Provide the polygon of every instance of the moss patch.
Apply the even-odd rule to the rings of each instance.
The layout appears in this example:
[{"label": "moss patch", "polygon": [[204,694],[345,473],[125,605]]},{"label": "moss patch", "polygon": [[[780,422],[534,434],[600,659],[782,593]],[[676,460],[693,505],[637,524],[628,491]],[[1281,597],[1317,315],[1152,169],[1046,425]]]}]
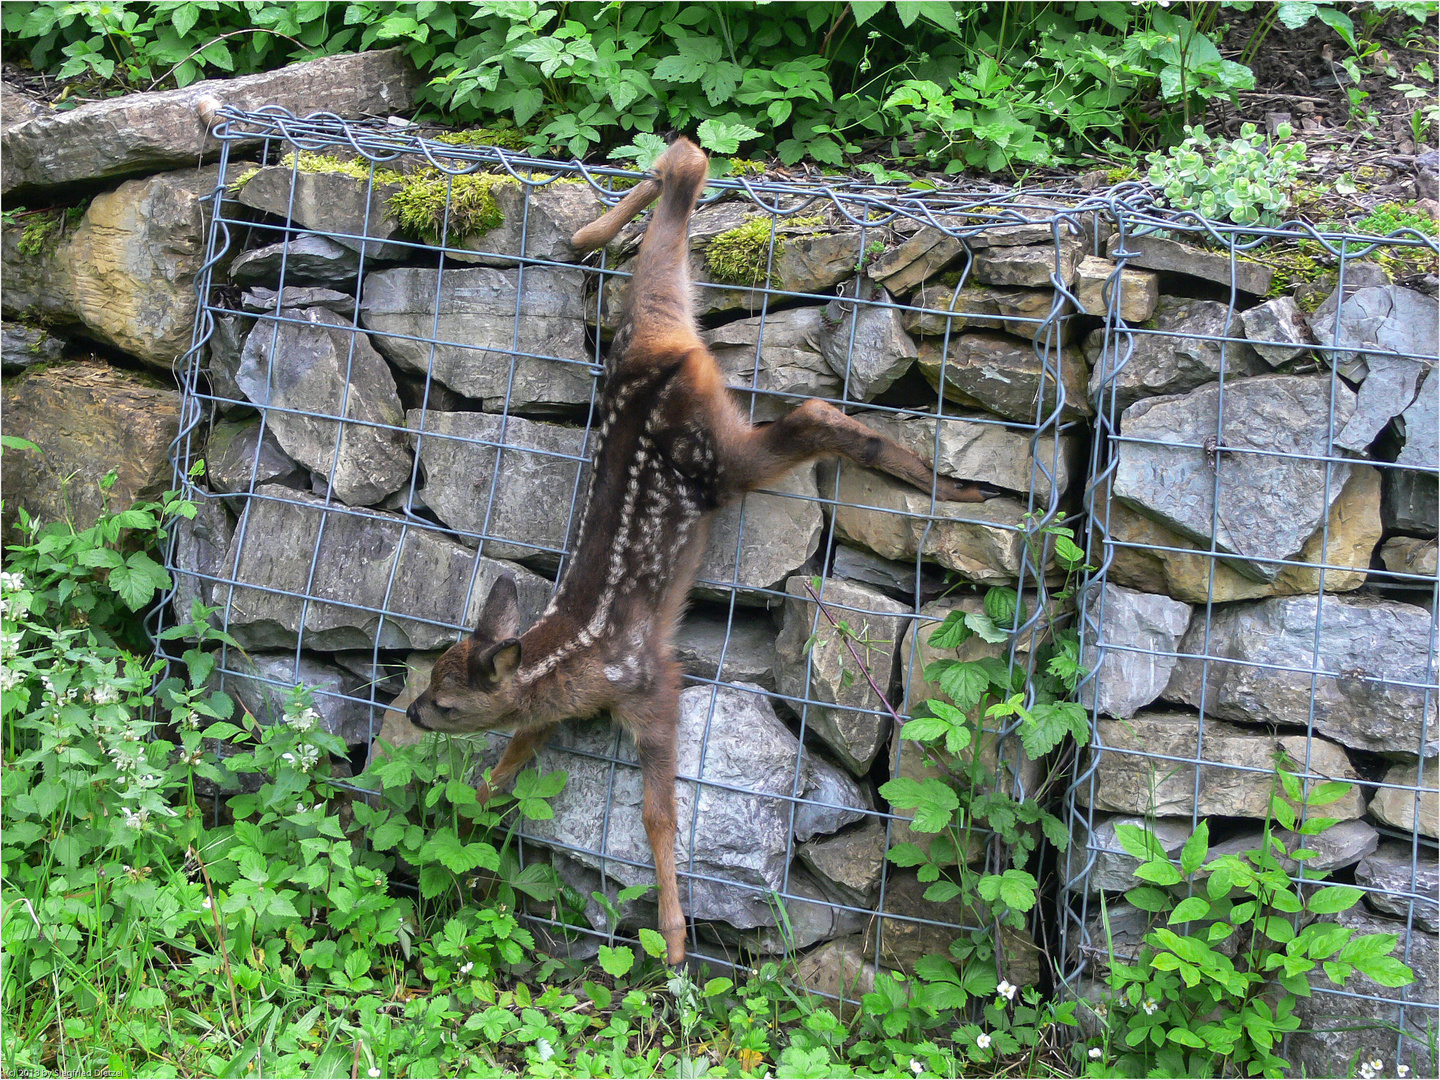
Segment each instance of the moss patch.
[{"label": "moss patch", "polygon": [[[749,287],[757,286],[765,277],[771,232],[771,219],[767,216],[758,216],[713,238],[704,252],[706,265],[716,280],[724,283]],[[824,215],[816,215],[786,219],[776,224],[774,258],[777,263],[783,254],[786,238],[825,224]]]},{"label": "moss patch", "polygon": [[[302,172],[338,174],[369,182],[371,175],[370,163],[364,159],[347,159],[301,150],[298,155],[292,153],[284,156],[277,166]],[[376,167],[373,174],[375,186],[386,186],[403,182],[405,178],[398,170]],[[227,189],[233,192],[238,191],[261,171],[260,165],[244,171],[232,181]]]},{"label": "moss patch", "polygon": [[1433,237],[1440,235],[1440,223],[1427,212],[1417,209],[1414,200],[1406,203],[1388,203],[1377,206],[1369,214],[1355,222],[1353,228],[1360,233],[1379,236],[1387,236],[1401,229],[1412,229]]},{"label": "moss patch", "polygon": [[84,213],[84,205],[68,208],[57,208],[48,210],[17,214],[13,224],[21,227],[21,235],[17,245],[18,253],[30,257],[37,257],[48,253],[53,250],[67,229],[77,225]]},{"label": "moss patch", "polygon": [[480,236],[501,225],[504,219],[492,190],[495,184],[507,181],[508,177],[479,173],[451,176],[432,168],[402,178],[399,189],[388,202],[402,229],[426,243],[439,244],[447,223],[447,195],[448,199],[448,240],[453,243],[467,237]]},{"label": "moss patch", "polygon": [[728,161],[728,169],[726,175],[734,176],[751,175],[759,175],[764,173],[766,166],[765,162],[756,160],[731,157]]},{"label": "moss patch", "polygon": [[470,129],[443,133],[434,137],[434,141],[454,145],[472,146],[478,145],[499,147],[503,149],[518,151],[525,149],[526,145],[522,134],[518,129],[478,127]]}]

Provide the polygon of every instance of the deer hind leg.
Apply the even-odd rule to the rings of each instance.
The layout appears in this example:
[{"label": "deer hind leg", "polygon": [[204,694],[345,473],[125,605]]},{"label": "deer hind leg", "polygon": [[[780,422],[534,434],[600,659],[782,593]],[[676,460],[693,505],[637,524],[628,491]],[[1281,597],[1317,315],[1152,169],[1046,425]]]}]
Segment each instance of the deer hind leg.
[{"label": "deer hind leg", "polygon": [[679,902],[674,849],[676,829],[675,792],[676,758],[676,729],[678,724],[679,698],[678,678],[664,679],[643,698],[635,700],[616,710],[617,716],[634,736],[642,773],[643,789],[642,819],[653,854],[656,872],[659,912],[659,930],[666,943],[668,963],[675,966],[684,960],[686,926]]},{"label": "deer hind leg", "polygon": [[483,782],[477,790],[477,801],[483,806],[494,792],[503,790],[513,778],[515,774],[550,736],[556,725],[552,723],[537,727],[517,730],[510,740],[497,763],[492,769],[488,783]]},{"label": "deer hind leg", "polygon": [[943,501],[982,502],[1004,493],[997,487],[938,475],[917,455],[820,399],[810,399],[778,421],[751,430],[727,455],[727,472],[743,479],[745,491],[774,480],[797,465],[821,456],[838,455],[868,468],[880,470],[928,493],[934,481],[937,498]]}]

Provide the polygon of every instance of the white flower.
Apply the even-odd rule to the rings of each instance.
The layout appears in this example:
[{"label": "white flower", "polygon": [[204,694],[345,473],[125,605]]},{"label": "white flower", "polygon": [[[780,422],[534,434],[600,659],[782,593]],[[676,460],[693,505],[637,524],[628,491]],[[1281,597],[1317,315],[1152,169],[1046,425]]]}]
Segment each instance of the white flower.
[{"label": "white flower", "polygon": [[912,1058],[909,1063],[912,1071],[917,1076],[923,1072],[924,1068],[923,1064],[919,1060]]},{"label": "white flower", "polygon": [[554,1056],[554,1050],[549,1041],[543,1038],[539,1038],[536,1042],[536,1046],[542,1063],[547,1062]]},{"label": "white flower", "polygon": [[1002,980],[997,988],[997,993],[1001,996],[1005,997],[1008,1001],[1013,1001],[1015,994],[1019,988],[1009,983],[1008,980]]},{"label": "white flower", "polygon": [[1147,1016],[1158,1011],[1159,1005],[1153,998],[1147,997],[1143,1002],[1142,1007]]},{"label": "white flower", "polygon": [[460,967],[460,975],[468,975],[474,967],[474,963],[469,961],[468,961]]},{"label": "white flower", "polygon": [[25,577],[20,573],[0,572],[0,588],[7,592],[15,592],[24,589],[25,585]]},{"label": "white flower", "polygon": [[23,681],[24,676],[21,672],[13,668],[6,667],[0,669],[0,690],[12,690]]},{"label": "white flower", "polygon": [[307,732],[313,729],[320,720],[319,714],[312,708],[306,708],[290,718],[291,725],[300,732]]},{"label": "white flower", "polygon": [[990,1034],[981,1032],[976,1039],[976,1045],[982,1049],[988,1049],[992,1041]]},{"label": "white flower", "polygon": [[1099,1047],[1091,1047],[1088,1053],[1090,1060],[1100,1060],[1103,1056],[1103,1050]]},{"label": "white flower", "polygon": [[375,1067],[371,1067],[368,1071],[368,1077],[375,1078],[380,1076],[380,1070]]},{"label": "white flower", "polygon": [[202,902],[202,908],[205,910],[210,910],[212,907],[212,903],[211,898],[207,896]]},{"label": "white flower", "polygon": [[143,808],[136,810],[126,807],[123,811],[125,818],[125,824],[132,828],[139,829],[143,828],[148,820],[149,815],[149,811]]},{"label": "white flower", "polygon": [[113,704],[119,700],[119,691],[112,685],[107,683],[99,686],[90,691],[89,696],[92,703],[98,706]]},{"label": "white flower", "polygon": [[1374,1080],[1376,1075],[1369,1062],[1362,1062],[1359,1067],[1359,1076],[1364,1080]]},{"label": "white flower", "polygon": [[1396,1069],[1396,1075],[1403,1080],[1410,1075],[1410,1068],[1403,1064],[1397,1064]]}]

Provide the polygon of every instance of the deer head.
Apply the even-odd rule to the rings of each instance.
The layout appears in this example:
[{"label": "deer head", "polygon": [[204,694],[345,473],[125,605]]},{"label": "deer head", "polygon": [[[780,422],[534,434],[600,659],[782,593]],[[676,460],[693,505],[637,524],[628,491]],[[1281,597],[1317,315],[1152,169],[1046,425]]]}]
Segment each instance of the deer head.
[{"label": "deer head", "polygon": [[430,686],[406,709],[410,723],[427,730],[455,733],[499,727],[512,720],[519,706],[515,673],[521,662],[521,643],[518,637],[520,616],[515,579],[507,575],[495,581],[472,634],[442,654],[433,667]]}]

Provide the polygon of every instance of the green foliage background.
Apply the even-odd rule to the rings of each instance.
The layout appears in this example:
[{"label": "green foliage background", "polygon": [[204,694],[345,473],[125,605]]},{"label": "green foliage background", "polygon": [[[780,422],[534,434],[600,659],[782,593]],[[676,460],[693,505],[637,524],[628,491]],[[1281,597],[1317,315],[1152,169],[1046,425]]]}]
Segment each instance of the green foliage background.
[{"label": "green foliage background", "polygon": [[[1208,101],[1254,85],[1250,69],[1222,58],[1215,44],[1223,14],[1253,6],[1238,2],[1173,10],[1121,2],[985,3],[855,0],[800,4],[689,2],[388,2],[365,0],[349,3],[190,0],[60,3],[11,1],[3,6],[4,56],[61,77],[88,76],[98,90],[183,85],[204,77],[249,73],[336,52],[400,45],[431,80],[421,93],[423,117],[452,123],[514,126],[539,151],[640,157],[646,135],[693,131],[716,153],[765,152],[790,165],[805,158],[836,167],[863,150],[922,160],[954,172],[969,166],[994,171],[1063,163],[1094,153],[1142,149],[1172,141]],[[1291,27],[1319,17],[1353,41],[1349,18],[1331,5],[1280,3],[1277,21]]]}]

